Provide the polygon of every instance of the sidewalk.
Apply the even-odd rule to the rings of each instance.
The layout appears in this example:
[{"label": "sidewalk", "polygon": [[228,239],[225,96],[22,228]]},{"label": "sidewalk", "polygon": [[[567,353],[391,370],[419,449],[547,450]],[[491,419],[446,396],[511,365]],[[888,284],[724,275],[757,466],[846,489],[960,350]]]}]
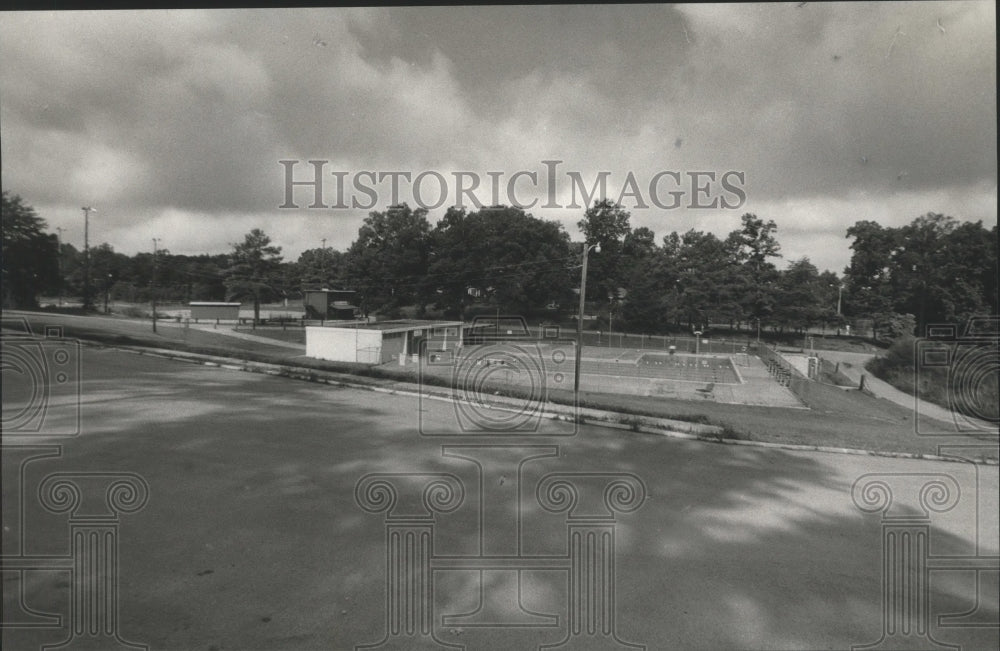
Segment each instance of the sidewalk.
[{"label": "sidewalk", "polygon": [[947,423],[959,421],[969,421],[987,431],[996,429],[995,425],[961,416],[956,419],[956,414],[943,407],[915,397],[898,389],[878,378],[865,369],[865,364],[876,356],[868,354],[827,351],[822,351],[821,356],[833,362],[839,362],[840,371],[851,380],[860,384],[863,375],[865,379],[865,387],[872,395],[889,401],[911,410],[920,415]]}]

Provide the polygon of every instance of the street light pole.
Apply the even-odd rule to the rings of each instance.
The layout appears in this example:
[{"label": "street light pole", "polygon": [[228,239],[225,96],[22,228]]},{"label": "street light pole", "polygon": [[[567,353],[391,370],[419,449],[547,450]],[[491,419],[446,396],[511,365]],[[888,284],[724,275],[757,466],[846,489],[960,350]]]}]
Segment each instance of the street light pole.
[{"label": "street light pole", "polygon": [[322,247],[321,248],[321,280],[323,288],[328,288],[326,274],[326,260],[327,256],[326,249],[326,244],[327,238],[321,238]]},{"label": "street light pole", "polygon": [[90,286],[89,231],[89,216],[90,212],[98,212],[90,206],[85,206],[81,208],[84,212],[85,216],[84,245],[84,256],[85,260],[84,271],[84,284],[83,307],[84,311],[92,308],[92,304]]},{"label": "street light pole", "polygon": [[157,245],[160,238],[152,238],[154,246],[152,265],[151,297],[152,313],[152,328],[154,333],[157,333],[156,314],[156,281],[157,259]]},{"label": "street light pole", "polygon": [[57,260],[59,277],[58,280],[59,306],[62,307],[63,303],[63,271],[61,247],[61,234],[64,229],[60,227],[57,227]]},{"label": "street light pole", "polygon": [[576,358],[575,362],[574,381],[574,400],[579,405],[579,391],[581,368],[583,337],[583,322],[585,307],[585,297],[587,272],[588,254],[591,249],[600,254],[600,243],[595,244],[588,247],[585,240],[583,246],[580,292],[579,308],[577,326]]},{"label": "street light pole", "polygon": [[842,296],[843,282],[839,280],[838,285],[838,290],[837,311],[837,315],[840,316],[842,315],[841,307],[842,305]]},{"label": "street light pole", "polygon": [[609,303],[609,326],[608,345],[609,349],[612,345],[613,329],[613,306],[614,308],[613,297]]}]

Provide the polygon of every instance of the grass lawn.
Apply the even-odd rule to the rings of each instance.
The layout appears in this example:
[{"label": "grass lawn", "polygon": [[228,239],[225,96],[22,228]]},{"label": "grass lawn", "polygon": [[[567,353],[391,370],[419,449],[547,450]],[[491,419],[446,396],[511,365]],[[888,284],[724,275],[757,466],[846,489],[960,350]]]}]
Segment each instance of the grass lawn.
[{"label": "grass lawn", "polygon": [[239,332],[286,342],[305,345],[305,328],[298,326],[290,326],[286,328],[267,326],[259,326],[255,329],[250,326],[242,325],[235,329]]}]

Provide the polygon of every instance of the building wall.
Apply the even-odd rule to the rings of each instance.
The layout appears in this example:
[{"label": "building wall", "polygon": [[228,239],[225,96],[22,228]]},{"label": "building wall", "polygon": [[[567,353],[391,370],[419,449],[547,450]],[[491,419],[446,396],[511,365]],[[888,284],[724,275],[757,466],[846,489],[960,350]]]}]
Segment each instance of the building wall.
[{"label": "building wall", "polygon": [[307,316],[314,318],[327,318],[327,298],[325,294],[318,292],[312,292],[307,290],[304,294],[304,306]]},{"label": "building wall", "polygon": [[228,305],[199,305],[191,304],[190,307],[191,318],[195,320],[237,320],[239,316],[240,303]]},{"label": "building wall", "polygon": [[407,356],[422,353],[420,343],[425,342],[428,350],[454,350],[461,345],[461,326],[449,326],[449,335],[444,338],[444,326],[415,327],[411,330],[400,332],[387,332],[375,329],[311,326],[306,326],[306,355],[319,359],[376,364],[382,364],[398,360],[405,348]]},{"label": "building wall", "polygon": [[359,362],[376,364],[380,362],[382,343],[382,332],[349,328],[333,328],[317,326],[306,326],[306,356],[331,361]]},{"label": "building wall", "polygon": [[[345,290],[341,291],[335,290],[324,291],[312,290],[305,290],[303,297],[304,308],[308,317],[327,319],[331,318],[350,319],[354,317],[355,309],[350,305],[356,295],[355,291]],[[341,314],[334,314],[339,307]]]},{"label": "building wall", "polygon": [[343,307],[335,305],[330,305],[328,312],[328,318],[335,320],[351,320],[356,318],[358,314],[354,307]]},{"label": "building wall", "polygon": [[355,298],[357,292],[350,290],[332,290],[327,293],[329,304],[342,303],[351,303]]},{"label": "building wall", "polygon": [[377,364],[381,363],[382,349],[384,346],[384,335],[381,331],[373,330],[357,330],[356,347],[357,361],[362,363]]},{"label": "building wall", "polygon": [[436,326],[429,330],[425,330],[425,348],[425,352],[447,351],[453,351],[460,347],[463,336],[463,331],[461,326]]},{"label": "building wall", "polygon": [[[386,363],[394,359],[398,360],[398,356],[403,352],[404,341],[408,333],[404,332],[388,333],[384,334],[382,340],[381,363]],[[413,351],[407,351],[409,355]]]}]

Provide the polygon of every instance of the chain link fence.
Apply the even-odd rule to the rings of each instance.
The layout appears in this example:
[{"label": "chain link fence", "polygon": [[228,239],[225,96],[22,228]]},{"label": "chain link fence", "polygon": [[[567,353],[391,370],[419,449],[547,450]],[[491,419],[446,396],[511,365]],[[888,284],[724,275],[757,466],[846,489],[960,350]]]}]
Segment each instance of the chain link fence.
[{"label": "chain link fence", "polygon": [[[709,354],[732,355],[751,353],[757,343],[749,338],[701,338],[664,335],[650,335],[615,332],[588,332],[583,333],[582,341],[584,346],[646,350],[674,351],[678,353],[691,354]],[[575,338],[575,332],[568,335]]]}]

